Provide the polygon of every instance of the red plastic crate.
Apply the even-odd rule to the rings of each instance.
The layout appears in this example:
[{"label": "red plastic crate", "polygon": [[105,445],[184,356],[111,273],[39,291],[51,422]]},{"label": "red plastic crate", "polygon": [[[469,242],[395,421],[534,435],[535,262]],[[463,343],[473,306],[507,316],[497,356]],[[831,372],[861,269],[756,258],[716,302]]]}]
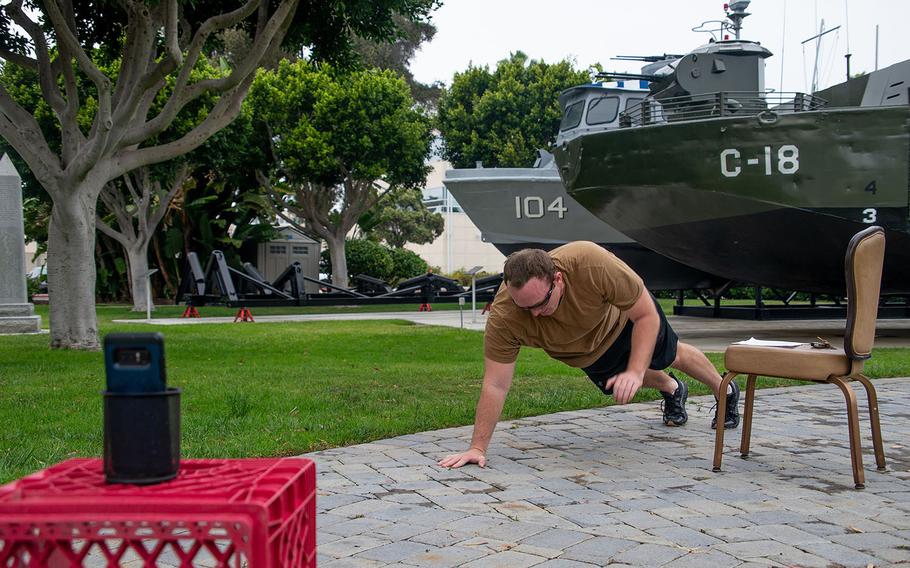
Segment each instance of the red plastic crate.
[{"label": "red plastic crate", "polygon": [[272,459],[182,460],[179,476],[170,482],[150,486],[106,485],[101,459],[72,459],[0,487],[0,568],[80,568],[87,565],[117,567],[123,563],[148,568],[160,566],[238,568],[291,568],[316,566],[315,466],[311,460],[299,458]]}]

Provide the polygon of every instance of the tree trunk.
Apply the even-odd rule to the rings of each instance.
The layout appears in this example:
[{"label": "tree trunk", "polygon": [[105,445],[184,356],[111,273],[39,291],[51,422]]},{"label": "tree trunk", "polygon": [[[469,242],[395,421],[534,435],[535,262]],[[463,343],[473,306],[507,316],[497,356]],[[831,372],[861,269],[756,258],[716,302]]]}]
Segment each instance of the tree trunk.
[{"label": "tree trunk", "polygon": [[[147,274],[149,270],[148,257],[148,242],[143,242],[141,239],[130,247],[124,249],[127,253],[128,269],[132,302],[133,304],[132,311],[141,312],[146,311],[148,298],[147,281]],[[153,304],[149,303],[152,307],[155,308]]]},{"label": "tree trunk", "polygon": [[99,346],[98,328],[95,307],[95,290],[96,278],[94,254],[95,236],[95,209],[99,189],[79,185],[54,199],[49,227],[48,250],[48,282],[51,348],[98,350]]},{"label": "tree trunk", "polygon": [[326,237],[326,241],[330,256],[332,265],[332,284],[336,286],[347,288],[348,284],[348,276],[345,251],[345,240],[343,235],[339,238],[336,236]]},{"label": "tree trunk", "polygon": [[173,297],[176,293],[176,288],[173,283],[171,277],[169,263],[166,263],[161,252],[159,242],[157,238],[153,238],[152,241],[153,248],[158,264],[162,278],[164,281],[166,289],[164,296],[169,297]]}]

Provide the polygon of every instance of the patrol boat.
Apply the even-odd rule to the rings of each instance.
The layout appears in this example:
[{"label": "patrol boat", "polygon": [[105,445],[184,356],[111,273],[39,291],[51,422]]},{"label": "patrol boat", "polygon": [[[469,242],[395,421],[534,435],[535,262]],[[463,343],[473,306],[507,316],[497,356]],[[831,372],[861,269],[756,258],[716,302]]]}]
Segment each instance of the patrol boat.
[{"label": "patrol boat", "polygon": [[[447,170],[443,182],[475,225],[480,229],[483,240],[492,244],[504,255],[525,248],[539,248],[549,250],[570,241],[585,240],[596,242],[608,249],[632,267],[642,277],[649,289],[661,290],[711,288],[722,284],[720,279],[667,258],[644,247],[618,231],[585,209],[566,193],[551,153],[539,149],[539,157],[532,168],[467,168]],[[584,133],[619,127],[620,112],[641,102],[647,94],[648,90],[611,86],[600,82],[573,87],[560,95],[560,104],[565,111],[556,144]],[[583,109],[590,109],[582,121]]]},{"label": "patrol boat", "polygon": [[910,167],[910,105],[910,59],[813,94],[765,92],[764,60],[773,54],[757,42],[739,39],[748,0],[729,4],[727,25],[736,39],[711,42],[679,58],[652,62],[642,68],[642,77],[650,81],[650,95],[620,116],[621,128],[583,134],[561,142],[554,150],[558,171],[570,195],[592,213],[627,236],[649,248],[685,264],[736,281],[784,289],[843,295],[845,288],[843,261],[849,237],[872,223],[884,227],[887,240],[882,292],[888,294],[910,293]]}]

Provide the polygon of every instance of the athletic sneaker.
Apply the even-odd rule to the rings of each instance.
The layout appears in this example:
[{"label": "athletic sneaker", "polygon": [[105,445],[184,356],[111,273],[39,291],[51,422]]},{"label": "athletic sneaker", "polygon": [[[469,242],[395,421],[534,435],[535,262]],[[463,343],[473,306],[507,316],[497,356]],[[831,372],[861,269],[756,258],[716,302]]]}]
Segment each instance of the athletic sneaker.
[{"label": "athletic sneaker", "polygon": [[661,391],[664,400],[662,404],[663,416],[664,424],[668,426],[681,426],[685,424],[688,418],[685,406],[688,394],[688,388],[686,384],[674,376],[672,372],[668,374],[677,382],[677,388],[673,394],[668,394]]},{"label": "athletic sneaker", "polygon": [[[725,424],[725,429],[729,429],[738,427],[740,420],[740,415],[738,409],[738,405],[740,394],[740,389],[738,385],[735,381],[731,381],[732,392],[726,395]],[[715,414],[711,424],[711,429],[716,429],[717,419],[717,411],[715,406]]]}]

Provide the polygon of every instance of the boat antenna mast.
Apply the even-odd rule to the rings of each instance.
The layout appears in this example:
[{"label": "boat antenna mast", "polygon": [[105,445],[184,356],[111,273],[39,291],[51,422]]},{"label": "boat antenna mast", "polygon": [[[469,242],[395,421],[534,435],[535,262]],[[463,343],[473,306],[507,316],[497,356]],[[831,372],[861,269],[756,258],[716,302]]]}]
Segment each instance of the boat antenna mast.
[{"label": "boat antenna mast", "polygon": [[732,25],[726,24],[728,28],[733,30],[736,41],[741,39],[742,20],[751,14],[746,11],[750,3],[750,0],[737,0],[724,5],[728,12],[726,17],[733,22]]},{"label": "boat antenna mast", "polygon": [[[724,8],[727,20],[711,20],[702,22],[699,26],[692,28],[692,31],[699,32],[710,33],[715,42],[719,39],[713,34],[717,33],[721,34],[720,39],[728,41],[729,37],[726,32],[732,31],[735,39],[741,40],[742,21],[751,14],[746,11],[752,0],[735,0],[724,4]],[[719,24],[719,28],[711,28],[708,24]]]}]

